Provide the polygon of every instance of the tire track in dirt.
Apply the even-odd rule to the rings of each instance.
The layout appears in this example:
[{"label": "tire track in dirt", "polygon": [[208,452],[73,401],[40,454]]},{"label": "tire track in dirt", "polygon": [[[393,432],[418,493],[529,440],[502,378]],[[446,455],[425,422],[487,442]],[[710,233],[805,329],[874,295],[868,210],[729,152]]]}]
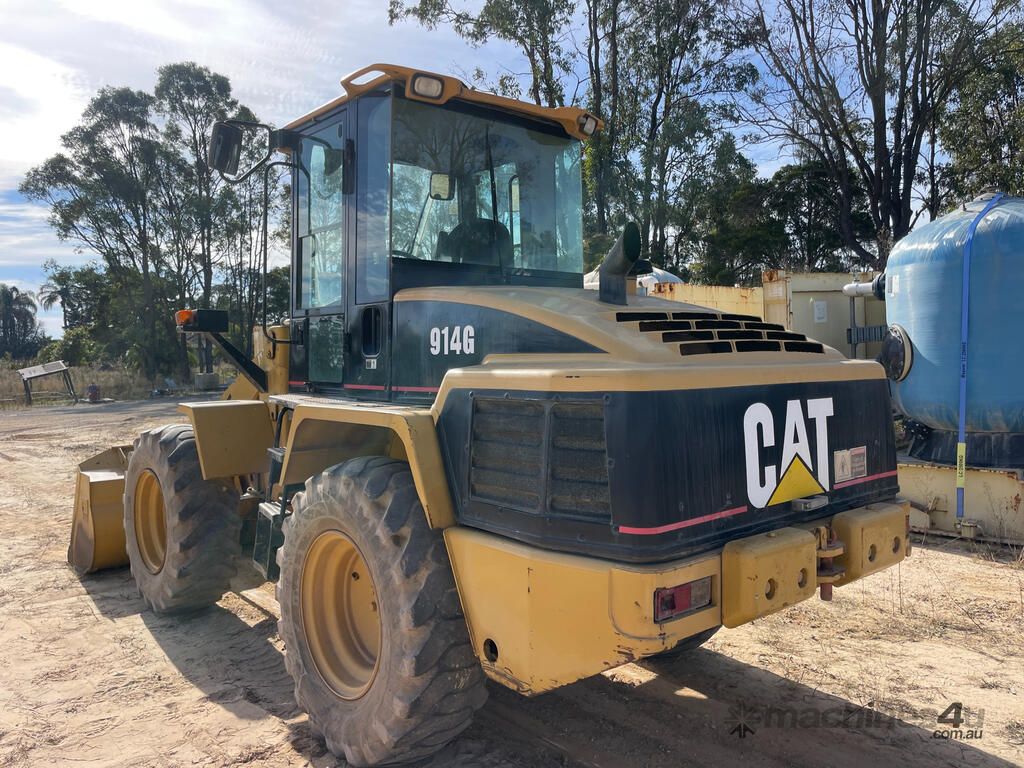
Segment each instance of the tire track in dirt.
[{"label": "tire track in dirt", "polygon": [[[490,700],[464,735],[428,763],[433,768],[615,768],[742,764],[751,768],[783,766],[950,765],[1005,766],[1024,763],[1024,749],[1013,743],[1008,723],[1020,716],[1023,611],[1018,611],[1020,568],[1012,563],[921,547],[902,569],[901,595],[908,608],[897,610],[891,581],[873,577],[827,604],[814,601],[744,628],[719,633],[708,646],[674,662],[651,660],[625,666],[529,700],[491,683]],[[189,619],[164,618],[144,610],[128,571],[114,571],[79,580],[63,562],[69,534],[75,463],[110,445],[129,442],[140,429],[181,420],[172,401],[149,401],[106,410],[90,406],[0,412],[0,536],[7,550],[0,577],[0,766],[51,766],[74,758],[77,764],[95,766],[345,766],[325,750],[294,703],[276,626],[276,605],[267,586],[227,595],[216,608]],[[884,718],[877,727],[762,727],[741,740],[732,731],[736,707],[784,707],[814,714],[873,700],[904,706],[902,719]],[[971,745],[932,740],[922,710],[945,705],[949,696],[988,708],[984,741]],[[929,586],[936,576],[957,581],[957,607]],[[19,455],[24,447],[39,453],[34,457]]]}]

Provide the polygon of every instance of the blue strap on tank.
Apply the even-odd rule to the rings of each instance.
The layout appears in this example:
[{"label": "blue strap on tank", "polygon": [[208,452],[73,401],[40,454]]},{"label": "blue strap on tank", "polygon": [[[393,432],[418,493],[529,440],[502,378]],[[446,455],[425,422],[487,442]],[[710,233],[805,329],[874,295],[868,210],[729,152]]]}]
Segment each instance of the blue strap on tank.
[{"label": "blue strap on tank", "polygon": [[964,499],[966,468],[966,403],[968,356],[968,324],[970,281],[971,247],[976,229],[983,218],[998,202],[1005,195],[999,192],[986,205],[970,224],[964,246],[963,259],[960,365],[958,436],[956,478],[957,482],[957,505],[956,516],[958,521],[964,517]]}]

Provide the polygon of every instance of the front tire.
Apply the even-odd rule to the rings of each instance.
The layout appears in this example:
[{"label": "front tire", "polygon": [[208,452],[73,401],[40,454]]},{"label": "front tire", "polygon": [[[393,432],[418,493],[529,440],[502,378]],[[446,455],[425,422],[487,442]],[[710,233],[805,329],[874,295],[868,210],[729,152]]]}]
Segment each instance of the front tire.
[{"label": "front tire", "polygon": [[132,573],[141,595],[149,606],[157,613],[187,613],[215,604],[227,591],[241,553],[240,536],[242,522],[238,513],[238,492],[225,480],[203,480],[193,430],[188,425],[171,425],[144,432],[136,441],[125,476],[125,491],[123,500],[126,547]]},{"label": "front tire", "polygon": [[483,673],[472,651],[442,534],[429,528],[407,464],[385,457],[363,457],[337,465],[313,477],[292,500],[293,514],[284,522],[285,540],[277,555],[281,570],[277,593],[281,609],[279,630],[286,646],[285,663],[295,682],[296,701],[308,714],[312,729],[324,738],[329,749],[357,767],[409,762],[433,754],[463,731],[486,699]]}]

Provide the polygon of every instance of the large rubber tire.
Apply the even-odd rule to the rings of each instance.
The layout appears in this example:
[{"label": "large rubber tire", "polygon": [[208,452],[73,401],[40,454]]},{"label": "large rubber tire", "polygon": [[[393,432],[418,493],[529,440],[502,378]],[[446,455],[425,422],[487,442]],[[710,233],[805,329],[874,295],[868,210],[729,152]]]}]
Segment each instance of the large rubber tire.
[{"label": "large rubber tire", "polygon": [[683,640],[672,648],[653,655],[649,658],[667,660],[672,660],[685,656],[708,641],[718,632],[721,627],[719,626],[704,631]]},{"label": "large rubber tire", "polygon": [[192,427],[187,425],[169,425],[144,432],[136,441],[127,467],[123,500],[126,547],[132,573],[142,597],[153,610],[159,613],[188,613],[214,604],[227,592],[241,554],[240,535],[242,522],[238,512],[239,494],[231,483],[223,480],[203,480]]},{"label": "large rubber tire", "polygon": [[[277,555],[281,573],[277,588],[281,612],[279,631],[286,645],[285,665],[294,679],[296,702],[308,713],[312,729],[324,738],[329,749],[356,767],[404,763],[432,755],[464,730],[487,697],[482,670],[473,652],[442,534],[429,528],[407,463],[384,457],[363,457],[339,464],[307,480],[304,491],[292,497],[293,514],[284,522],[285,540]],[[316,565],[325,540],[343,546],[370,576],[372,593],[362,592],[362,605],[372,605],[378,630],[376,654],[368,653],[366,671],[356,687],[342,692],[324,680],[333,670],[321,673],[310,647],[316,648],[322,660],[326,654],[316,635],[332,637],[322,629],[325,616],[312,616],[316,608],[303,608],[303,575],[307,572],[306,606],[316,585],[324,582]],[[353,616],[363,639],[367,637],[365,613],[348,612],[338,607],[338,616]],[[332,636],[358,636],[343,618]],[[343,570],[339,564],[335,572],[343,579],[359,579],[352,566]],[[327,582],[333,595],[335,580],[330,575]],[[361,645],[373,646],[373,637]]]}]

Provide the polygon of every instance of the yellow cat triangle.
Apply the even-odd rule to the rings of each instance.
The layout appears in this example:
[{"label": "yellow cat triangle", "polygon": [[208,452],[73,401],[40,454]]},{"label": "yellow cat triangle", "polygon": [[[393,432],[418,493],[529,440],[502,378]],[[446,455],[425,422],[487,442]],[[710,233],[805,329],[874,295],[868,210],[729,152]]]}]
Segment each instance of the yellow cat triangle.
[{"label": "yellow cat triangle", "polygon": [[825,493],[825,491],[813,475],[799,455],[796,455],[793,459],[780,480],[768,503],[770,506],[792,500]]}]

